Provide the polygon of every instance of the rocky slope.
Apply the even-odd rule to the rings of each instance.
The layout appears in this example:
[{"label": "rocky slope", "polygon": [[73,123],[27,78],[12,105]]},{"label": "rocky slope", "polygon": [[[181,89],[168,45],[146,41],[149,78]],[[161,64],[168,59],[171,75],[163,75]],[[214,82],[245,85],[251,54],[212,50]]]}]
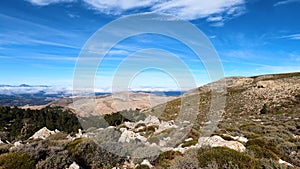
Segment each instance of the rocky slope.
[{"label": "rocky slope", "polygon": [[[243,136],[250,140],[261,142],[272,145],[277,145],[272,148],[275,154],[296,166],[300,166],[300,156],[299,152],[300,142],[300,88],[300,73],[289,73],[285,74],[267,75],[251,77],[230,77],[195,89],[188,92],[180,98],[155,107],[147,111],[147,113],[158,115],[161,120],[175,120],[182,119],[182,116],[189,116],[189,112],[197,115],[192,127],[187,136],[196,139],[202,136],[206,135],[206,128],[211,129],[209,135],[220,135],[227,139],[226,135],[237,136]],[[262,151],[268,151],[258,146],[254,148],[249,145],[250,149],[255,149],[254,154],[260,149]],[[222,101],[218,103],[216,98],[225,98],[225,103],[224,107],[217,105],[222,105]],[[192,104],[198,106],[186,106]],[[266,158],[264,155],[257,156]],[[221,87],[226,84],[224,88]]]},{"label": "rocky slope", "polygon": [[[286,74],[268,75],[252,77],[230,77],[211,83],[190,91],[180,97],[162,104],[158,104],[148,109],[144,107],[135,107],[139,109],[145,109],[141,115],[136,111],[124,111],[104,116],[103,120],[109,121],[110,127],[100,128],[90,128],[73,136],[60,132],[51,135],[41,140],[26,140],[19,144],[11,144],[1,143],[0,148],[0,163],[9,166],[10,162],[5,160],[12,156],[27,160],[26,164],[39,168],[69,168],[73,167],[80,168],[170,168],[175,169],[179,168],[186,169],[193,168],[216,169],[214,168],[246,169],[299,168],[300,164],[300,122],[299,118],[300,98],[300,73],[290,73]],[[96,98],[103,103],[114,100],[127,101],[136,105],[148,103],[142,100],[137,100],[135,94],[124,93],[114,98]],[[84,100],[78,99],[81,111],[89,110],[89,104]],[[99,110],[103,111],[107,104],[100,104]],[[149,97],[139,93],[139,98],[144,99]],[[111,108],[110,112],[119,110]],[[70,105],[65,99],[66,106]],[[82,116],[91,115],[82,113]],[[113,103],[108,103],[112,107]],[[127,105],[123,105],[125,110]]]}]

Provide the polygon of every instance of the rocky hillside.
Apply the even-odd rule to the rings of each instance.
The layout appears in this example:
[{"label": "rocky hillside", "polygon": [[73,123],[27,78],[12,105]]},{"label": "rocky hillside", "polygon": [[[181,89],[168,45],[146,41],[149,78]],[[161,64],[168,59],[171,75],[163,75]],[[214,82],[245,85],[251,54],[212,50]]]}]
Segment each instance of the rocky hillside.
[{"label": "rocky hillside", "polygon": [[[98,125],[83,127],[84,131],[79,130],[77,134],[71,136],[67,133],[50,131],[44,127],[27,140],[20,142],[10,143],[0,142],[0,168],[84,168],[91,169],[133,168],[137,169],[152,168],[190,169],[194,168],[213,169],[221,168],[232,169],[273,169],[300,168],[300,121],[299,117],[300,99],[300,73],[290,73],[286,74],[268,75],[252,77],[230,77],[211,83],[190,91],[179,97],[162,104],[158,104],[148,109],[144,107],[135,107],[143,110],[142,112],[135,110],[123,111],[96,117],[86,117],[82,113],[82,119],[91,124],[88,119]],[[128,103],[148,103],[143,100],[136,100],[136,95],[124,94],[114,97],[122,101],[130,99]],[[78,99],[82,106],[81,111],[88,111],[90,107],[84,100]],[[109,126],[99,128],[98,123],[105,120]],[[63,100],[64,104],[69,105],[68,100]],[[106,97],[98,97],[99,101]],[[112,113],[118,109],[110,109]],[[106,98],[106,103],[111,99]],[[127,105],[123,105],[125,110]]]},{"label": "rocky hillside", "polygon": [[[296,166],[300,166],[300,152],[299,154],[300,141],[300,73],[289,73],[285,74],[267,75],[251,77],[230,77],[195,89],[188,92],[180,98],[171,101],[148,110],[147,113],[158,115],[161,120],[175,120],[180,119],[189,112],[196,113],[197,117],[188,136],[196,140],[200,137],[206,134],[202,129],[207,127],[213,129],[211,135],[219,135],[225,138],[229,138],[225,135],[236,136],[243,136],[255,142],[263,142],[268,145],[276,145],[273,148],[278,157],[283,158]],[[221,106],[215,112],[213,107],[211,107],[214,97],[222,97],[226,100],[223,112]],[[266,158],[267,154],[260,154],[267,150],[261,145],[249,146],[254,152],[254,156],[262,158]],[[223,84],[227,84],[225,88],[221,88]],[[195,102],[198,106],[194,106]],[[191,104],[192,106],[186,106]]]}]

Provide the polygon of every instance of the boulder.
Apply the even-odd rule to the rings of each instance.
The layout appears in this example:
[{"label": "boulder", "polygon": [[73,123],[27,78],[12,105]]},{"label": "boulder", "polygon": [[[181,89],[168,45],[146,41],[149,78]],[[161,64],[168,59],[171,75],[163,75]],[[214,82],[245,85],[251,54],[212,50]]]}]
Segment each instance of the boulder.
[{"label": "boulder", "polygon": [[48,129],[45,127],[44,127],[38,131],[28,139],[32,139],[34,140],[38,139],[45,139],[51,135],[57,133],[54,131],[52,131]]},{"label": "boulder", "polygon": [[214,147],[227,147],[234,150],[241,152],[244,152],[246,150],[245,146],[241,143],[237,141],[227,141],[222,138],[223,137],[217,136],[214,136],[210,137],[200,137],[198,140],[198,144],[197,146],[201,147],[205,146]]},{"label": "boulder", "polygon": [[74,162],[69,166],[70,167],[66,169],[80,169],[80,166],[75,162]]},{"label": "boulder", "polygon": [[121,131],[122,133],[118,141],[123,143],[127,142],[128,143],[132,140],[138,139],[144,142],[147,140],[146,138],[142,136],[138,133],[136,133],[132,131],[128,130],[124,128],[122,128]]}]

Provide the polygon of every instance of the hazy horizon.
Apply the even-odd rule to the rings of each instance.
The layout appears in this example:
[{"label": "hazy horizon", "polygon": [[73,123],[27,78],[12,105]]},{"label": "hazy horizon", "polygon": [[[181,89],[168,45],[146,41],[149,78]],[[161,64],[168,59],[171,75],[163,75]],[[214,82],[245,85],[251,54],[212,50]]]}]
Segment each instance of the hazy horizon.
[{"label": "hazy horizon", "polygon": [[[154,0],[144,1],[131,1],[126,3],[113,1],[63,0],[52,1],[48,0],[27,0],[21,1],[13,0],[9,1],[5,0],[1,2],[0,22],[4,24],[0,27],[0,57],[1,77],[0,84],[17,85],[22,84],[72,87],[74,71],[80,52],[90,36],[110,22],[127,15],[149,12],[154,12],[170,14],[191,23],[199,29],[208,37],[218,54],[224,70],[224,77],[233,76],[249,76],[300,71],[300,51],[299,47],[300,37],[300,25],[297,21],[300,16],[299,9],[300,1],[294,0],[285,0],[281,1],[275,0],[266,1],[258,0],[234,0],[207,2],[190,1],[183,3],[174,0],[158,3]],[[186,64],[194,78],[197,87],[210,82],[212,82],[203,64],[189,48],[181,43],[169,37],[149,34],[145,34],[128,38],[120,42],[109,51],[102,62],[98,71],[95,76],[95,85],[98,90],[105,91],[112,86],[112,80],[119,64],[128,56],[143,49],[154,48],[170,52],[177,56],[180,60]],[[176,90],[180,89],[175,79],[165,72],[159,70],[149,69],[139,74],[132,79],[130,88],[149,89]],[[143,53],[143,61],[150,59],[165,63],[170,63],[166,56],[157,56],[153,53]],[[168,65],[169,68],[176,69],[176,65]],[[178,68],[177,72],[181,75],[182,69]],[[182,73],[181,78],[187,78]],[[131,71],[128,67],[127,71]]]}]

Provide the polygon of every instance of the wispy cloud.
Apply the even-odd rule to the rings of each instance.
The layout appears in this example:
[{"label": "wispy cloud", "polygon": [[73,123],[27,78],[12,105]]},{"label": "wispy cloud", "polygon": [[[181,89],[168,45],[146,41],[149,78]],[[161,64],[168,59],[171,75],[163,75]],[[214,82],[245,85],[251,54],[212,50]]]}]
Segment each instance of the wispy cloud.
[{"label": "wispy cloud", "polygon": [[36,5],[42,6],[56,3],[62,3],[73,2],[77,0],[26,0],[29,2]]},{"label": "wispy cloud", "polygon": [[281,38],[295,40],[300,40],[300,34],[293,34],[289,35],[283,36]]},{"label": "wispy cloud", "polygon": [[300,3],[300,0],[286,0],[278,2],[273,5],[275,7],[283,5],[285,5],[293,3]]},{"label": "wispy cloud", "polygon": [[[90,8],[95,9],[100,12],[105,14],[112,15],[123,15],[133,11],[136,12],[140,10],[138,9],[143,9],[144,12],[159,12],[173,15],[186,20],[193,20],[195,19],[211,17],[209,20],[210,22],[215,21],[219,22],[225,20],[238,16],[244,13],[245,7],[245,0],[218,0],[210,1],[188,0],[150,0],[93,0],[81,0],[90,6]],[[72,2],[77,0],[26,0],[33,4],[42,6],[57,3]],[[217,16],[210,17],[215,14]]]},{"label": "wispy cloud", "polygon": [[0,86],[0,94],[10,95],[21,94],[33,94],[42,92],[45,94],[54,94],[67,95],[71,95],[72,93],[72,87],[54,86],[29,86],[25,87],[19,86]]}]

